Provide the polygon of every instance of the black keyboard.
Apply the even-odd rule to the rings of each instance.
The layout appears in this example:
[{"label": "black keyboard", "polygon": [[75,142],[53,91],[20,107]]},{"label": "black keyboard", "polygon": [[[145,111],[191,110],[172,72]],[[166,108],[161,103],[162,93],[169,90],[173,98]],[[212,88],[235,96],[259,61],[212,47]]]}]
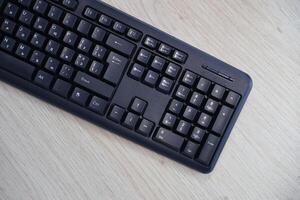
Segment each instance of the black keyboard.
[{"label": "black keyboard", "polygon": [[252,87],[252,81],[248,75],[229,65],[189,45],[102,2],[90,0],[0,0],[0,61],[0,78],[5,81],[38,97],[112,131],[202,172],[210,172],[214,167],[227,139]]}]

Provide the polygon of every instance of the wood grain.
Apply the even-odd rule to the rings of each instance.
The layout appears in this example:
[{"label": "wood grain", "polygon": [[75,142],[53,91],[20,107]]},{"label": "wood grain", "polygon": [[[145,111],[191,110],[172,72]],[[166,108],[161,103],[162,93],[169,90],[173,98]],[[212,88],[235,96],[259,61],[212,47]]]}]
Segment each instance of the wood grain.
[{"label": "wood grain", "polygon": [[254,82],[253,90],[237,123],[213,173],[206,175],[197,172],[124,139],[39,100],[0,81],[0,200],[89,199],[210,199],[226,200],[233,199],[296,200],[300,199],[300,50],[300,1],[296,0],[128,0],[106,0],[106,2],[183,40],[225,61],[250,74]]}]

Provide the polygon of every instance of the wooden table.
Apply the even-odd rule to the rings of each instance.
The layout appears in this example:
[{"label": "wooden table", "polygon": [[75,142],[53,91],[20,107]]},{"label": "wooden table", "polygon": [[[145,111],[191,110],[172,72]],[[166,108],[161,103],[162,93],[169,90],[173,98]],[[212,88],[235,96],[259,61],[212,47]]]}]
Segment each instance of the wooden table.
[{"label": "wooden table", "polygon": [[2,82],[0,86],[0,200],[83,199],[219,199],[225,200],[234,199],[263,199],[300,200],[300,4],[299,0],[202,0],[105,0],[109,3],[225,61],[250,74],[254,82],[254,87],[214,171],[210,175],[202,174],[146,149],[39,100]]}]

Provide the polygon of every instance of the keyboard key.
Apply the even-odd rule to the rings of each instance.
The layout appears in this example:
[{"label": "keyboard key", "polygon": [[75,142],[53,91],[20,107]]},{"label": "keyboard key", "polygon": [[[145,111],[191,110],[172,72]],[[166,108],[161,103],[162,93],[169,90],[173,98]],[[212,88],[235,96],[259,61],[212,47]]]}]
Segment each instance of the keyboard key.
[{"label": "keyboard key", "polygon": [[87,36],[89,33],[91,29],[92,25],[88,22],[84,20],[81,20],[77,28],[77,31]]},{"label": "keyboard key", "polygon": [[135,129],[135,127],[138,121],[139,117],[138,115],[134,114],[129,112],[126,116],[124,122],[122,124],[126,127],[130,129]]},{"label": "keyboard key", "polygon": [[187,58],[187,54],[184,53],[180,51],[176,50],[175,51],[172,57],[173,59],[181,63],[184,63],[185,62]]},{"label": "keyboard key", "polygon": [[31,56],[30,61],[30,62],[34,64],[34,65],[41,66],[45,58],[45,54],[37,50],[34,50]]},{"label": "keyboard key", "polygon": [[166,113],[162,121],[162,124],[167,127],[171,129],[173,128],[175,124],[177,119],[175,115],[168,113]]},{"label": "keyboard key", "polygon": [[63,97],[67,98],[70,91],[72,85],[69,83],[60,79],[58,79],[55,83],[52,90],[53,90],[53,92]]},{"label": "keyboard key", "polygon": [[183,103],[174,99],[173,99],[168,109],[170,111],[173,113],[178,115],[181,111],[183,107]]},{"label": "keyboard key", "polygon": [[177,78],[181,70],[181,67],[177,65],[176,65],[173,63],[169,63],[169,64],[165,72],[165,73],[174,79]]},{"label": "keyboard key", "polygon": [[23,10],[20,15],[19,17],[19,21],[29,26],[31,25],[33,17],[34,17],[33,13],[32,13],[27,10]]},{"label": "keyboard key", "polygon": [[12,17],[10,18],[15,18],[17,14],[18,10],[19,9],[17,5],[10,3],[8,3],[5,8],[4,10],[4,14],[7,16]]},{"label": "keyboard key", "polygon": [[200,117],[199,118],[197,123],[203,127],[203,128],[207,128],[209,126],[212,119],[213,118],[209,115],[205,113],[201,113]]},{"label": "keyboard key", "polygon": [[173,133],[170,131],[163,128],[159,128],[159,129],[154,139],[155,140],[165,145],[166,145],[175,150],[178,151],[180,150],[183,144],[184,140],[184,138],[178,135]]},{"label": "keyboard key", "polygon": [[73,101],[78,104],[82,106],[85,106],[88,99],[90,95],[89,93],[81,89],[76,87],[73,92],[70,98]]},{"label": "keyboard key", "polygon": [[191,124],[183,120],[180,120],[176,129],[176,131],[182,135],[186,136],[186,134],[187,136],[191,128]]},{"label": "keyboard key", "polygon": [[222,106],[221,110],[220,111],[212,128],[212,131],[220,135],[223,135],[231,117],[233,113],[233,109],[230,108],[226,106]]},{"label": "keyboard key", "polygon": [[78,35],[73,32],[69,31],[67,31],[63,39],[64,42],[69,45],[73,47],[74,47],[75,44],[77,40],[78,36]]},{"label": "keyboard key", "polygon": [[217,148],[218,144],[220,140],[218,137],[211,134],[210,134],[207,139],[203,147],[197,160],[204,164],[209,165],[210,162]]},{"label": "keyboard key", "polygon": [[16,52],[16,55],[24,59],[28,59],[26,58],[28,57],[31,50],[32,49],[28,46],[24,44],[20,43],[17,48],[15,54]]},{"label": "keyboard key", "polygon": [[85,88],[94,92],[97,93],[97,94],[109,99],[112,97],[114,91],[114,87],[108,84],[103,82],[98,79],[91,76],[80,71],[78,71],[76,77],[74,78],[74,82]]},{"label": "keyboard key", "polygon": [[219,85],[215,85],[211,93],[212,96],[220,100],[223,98],[225,92],[225,88]]},{"label": "keyboard key", "polygon": [[186,71],[183,78],[182,77],[182,82],[189,86],[193,86],[196,80],[197,76],[196,74],[190,71]]},{"label": "keyboard key", "polygon": [[117,123],[120,123],[122,119],[125,112],[125,109],[119,106],[115,105],[114,105],[108,116],[109,119]]},{"label": "keyboard key", "polygon": [[106,62],[108,65],[106,72],[104,74],[103,79],[113,84],[117,84],[120,80],[124,71],[127,66],[128,62],[128,59],[116,53],[112,52],[110,52],[110,53],[106,61]]},{"label": "keyboard key", "polygon": [[53,37],[57,39],[61,39],[59,38],[61,37],[63,32],[63,28],[61,26],[54,24],[52,24],[49,30],[48,34]]},{"label": "keyboard key", "polygon": [[198,108],[201,106],[204,99],[204,95],[201,94],[197,92],[193,92],[192,97],[190,99],[190,104],[192,104],[192,105],[197,107]]},{"label": "keyboard key", "polygon": [[0,47],[2,47],[0,48],[9,52],[12,52],[16,43],[17,42],[13,39],[9,37],[5,36],[2,41]]},{"label": "keyboard key", "polygon": [[180,85],[177,90],[175,94],[175,96],[179,98],[181,100],[185,101],[187,98],[189,94],[190,90],[190,89],[182,85]]},{"label": "keyboard key", "polygon": [[74,70],[71,66],[64,64],[61,69],[59,73],[59,75],[65,78],[66,79],[70,80],[74,72]]},{"label": "keyboard key", "polygon": [[151,58],[151,54],[152,55],[150,52],[143,49],[141,49],[137,57],[137,60],[143,64],[147,65],[149,62]]},{"label": "keyboard key", "polygon": [[150,85],[148,86],[154,87],[156,84],[158,80],[159,76],[159,74],[153,71],[149,70],[146,75],[144,80],[145,84]]},{"label": "keyboard key", "polygon": [[171,79],[164,77],[161,79],[160,85],[159,83],[158,89],[162,92],[168,94],[170,93],[173,87],[173,81]]},{"label": "keyboard key", "polygon": [[172,50],[172,48],[171,47],[167,45],[162,43],[159,47],[158,51],[164,55],[170,56],[169,55],[171,54]]},{"label": "keyboard key", "polygon": [[183,154],[193,159],[195,156],[200,146],[199,144],[194,143],[190,141],[186,144],[186,147],[184,149]]},{"label": "keyboard key", "polygon": [[137,132],[147,137],[150,136],[151,133],[154,127],[154,123],[146,119],[143,119],[140,124],[137,130]]},{"label": "keyboard key", "polygon": [[140,115],[142,115],[144,112],[147,106],[147,102],[139,98],[134,98],[134,99],[130,107],[131,110],[136,113]]},{"label": "keyboard key", "polygon": [[57,22],[60,21],[61,18],[63,14],[63,10],[55,6],[51,6],[51,7],[48,13],[48,17],[53,20]]},{"label": "keyboard key", "polygon": [[33,8],[34,11],[42,15],[44,15],[47,9],[48,5],[48,3],[46,1],[42,0],[37,0],[34,5]]},{"label": "keyboard key", "polygon": [[53,80],[53,76],[52,75],[41,70],[39,71],[38,71],[35,77],[34,82],[38,85],[46,89],[49,89],[50,85]]},{"label": "keyboard key", "polygon": [[124,55],[130,56],[132,53],[135,47],[135,45],[127,41],[112,34],[110,34],[106,42],[106,46],[107,45],[112,48],[120,52],[126,54]]},{"label": "keyboard key", "polygon": [[78,1],[76,0],[63,0],[62,4],[66,7],[72,10],[75,10],[76,9],[78,5]]},{"label": "keyboard key", "polygon": [[153,38],[152,38],[148,36],[148,38],[147,36],[144,42],[144,45],[152,49],[156,49],[157,45],[158,45],[158,41]]},{"label": "keyboard key", "polygon": [[69,28],[73,29],[77,21],[77,17],[76,16],[71,14],[72,13],[67,13],[64,18],[62,23]]},{"label": "keyboard key", "polygon": [[204,93],[207,93],[210,87],[211,83],[210,81],[204,78],[200,78],[199,82],[198,83],[196,88],[200,91]]},{"label": "keyboard key", "polygon": [[89,69],[89,72],[96,76],[100,76],[101,72],[102,73],[104,66],[102,63],[95,61],[93,61]]},{"label": "keyboard key", "polygon": [[101,98],[94,96],[91,101],[89,105],[89,109],[90,109],[95,112],[99,114],[104,115],[106,111],[108,106],[108,102],[105,100]]},{"label": "keyboard key", "polygon": [[19,1],[17,2],[25,7],[30,7],[30,6],[32,2],[32,0],[18,0]]},{"label": "keyboard key", "polygon": [[27,28],[23,26],[20,26],[18,30],[17,29],[16,37],[21,40],[27,42],[27,40],[28,40],[31,33],[30,29]]},{"label": "keyboard key", "polygon": [[93,32],[91,37],[93,37],[91,38],[99,42],[102,42],[106,34],[106,31],[98,27],[95,27],[94,31]]},{"label": "keyboard key", "polygon": [[47,52],[53,55],[57,55],[57,53],[60,47],[60,44],[55,41],[51,40],[49,40],[49,42],[47,44],[45,49],[46,51]]},{"label": "keyboard key", "polygon": [[92,54],[94,57],[95,58],[100,60],[101,61],[103,60],[106,54],[107,50],[106,48],[100,45],[96,45],[92,53]]},{"label": "keyboard key", "polygon": [[226,100],[225,101],[225,102],[234,107],[238,104],[240,97],[241,96],[236,93],[231,91],[228,93]]},{"label": "keyboard key", "polygon": [[45,65],[45,69],[49,70],[51,72],[56,73],[58,68],[60,64],[60,62],[56,59],[52,57],[49,57]]},{"label": "keyboard key", "polygon": [[141,79],[144,73],[145,69],[144,67],[136,63],[135,63],[130,71],[130,75],[134,78],[138,80],[142,80]]},{"label": "keyboard key", "polygon": [[188,120],[190,121],[194,121],[195,118],[197,114],[197,110],[194,108],[190,106],[187,106],[183,114],[183,117]]},{"label": "keyboard key", "polygon": [[208,100],[204,108],[206,111],[212,114],[214,114],[216,111],[219,105],[218,102],[215,101],[211,99],[208,99]]},{"label": "keyboard key", "polygon": [[76,66],[82,69],[86,69],[87,65],[88,65],[89,59],[87,56],[80,54],[79,53],[75,61],[75,66]]},{"label": "keyboard key", "polygon": [[79,43],[77,48],[82,51],[86,53],[90,53],[89,52],[91,48],[93,43],[89,40],[85,38],[82,38]]},{"label": "keyboard key", "polygon": [[97,11],[89,7],[86,7],[86,8],[84,12],[84,16],[90,19],[95,20],[97,17]]},{"label": "keyboard key", "polygon": [[48,25],[48,20],[45,19],[41,17],[38,17],[35,22],[34,24],[34,28],[39,31],[44,32],[45,32]]},{"label": "keyboard key", "polygon": [[36,47],[41,49],[43,47],[46,40],[46,37],[38,33],[35,33],[32,38],[30,42],[32,45]]},{"label": "keyboard key", "polygon": [[124,34],[127,28],[126,25],[123,24],[119,22],[115,22],[113,26],[113,30],[114,30],[119,33],[122,34]]},{"label": "keyboard key", "polygon": [[127,37],[135,41],[139,41],[141,39],[142,35],[142,33],[132,28],[131,27],[127,33]]},{"label": "keyboard key", "polygon": [[190,138],[199,143],[201,143],[203,138],[204,138],[205,132],[206,131],[198,127],[194,127],[193,131],[192,132]]},{"label": "keyboard key", "polygon": [[65,61],[67,62],[71,62],[74,56],[75,52],[75,51],[69,48],[65,47],[64,47],[61,53],[60,58]]},{"label": "keyboard key", "polygon": [[99,23],[107,27],[110,27],[112,23],[112,19],[109,17],[103,14],[102,14],[99,19]]},{"label": "keyboard key", "polygon": [[152,62],[151,67],[156,70],[160,72],[163,70],[164,66],[165,66],[166,60],[158,56],[155,56]]},{"label": "keyboard key", "polygon": [[13,33],[16,26],[16,23],[8,19],[5,19],[2,24],[1,26],[1,30],[6,33],[11,34]]}]

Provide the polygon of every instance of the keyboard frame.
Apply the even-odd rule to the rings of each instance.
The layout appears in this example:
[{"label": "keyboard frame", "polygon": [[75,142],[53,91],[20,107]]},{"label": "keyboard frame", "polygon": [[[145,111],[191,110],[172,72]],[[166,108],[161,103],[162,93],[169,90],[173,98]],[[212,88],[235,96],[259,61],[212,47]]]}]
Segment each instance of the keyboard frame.
[{"label": "keyboard frame", "polygon": [[[138,30],[143,32],[143,38],[148,35],[173,46],[182,51],[186,52],[189,55],[185,64],[180,64],[182,70],[179,77],[180,77],[186,68],[229,89],[241,95],[241,98],[227,127],[225,132],[209,165],[209,166],[204,165],[181,154],[159,143],[153,141],[151,137],[145,137],[125,127],[115,123],[107,119],[106,115],[102,116],[91,111],[57,95],[48,90],[42,88],[20,77],[0,68],[0,79],[41,99],[76,115],[112,132],[153,150],[186,165],[203,173],[208,173],[212,171],[218,159],[236,121],[244,105],[252,87],[252,80],[249,75],[241,71],[190,45],[139,20],[101,1],[87,0],[83,1],[79,1],[79,5],[76,10],[72,12],[84,18],[81,14],[85,7],[89,6],[103,13],[109,13],[110,16],[116,19],[121,19],[120,21],[131,26]],[[10,65],[21,64],[24,62],[15,58],[7,53],[6,59],[0,56],[1,61],[0,65]],[[143,39],[137,45],[135,52],[130,61],[120,82],[122,85],[123,79],[132,79],[126,75],[133,62],[132,58],[136,56],[140,47],[149,50],[142,45]],[[117,97],[121,95],[125,92],[120,91],[120,84],[116,90],[109,107],[118,101]],[[232,78],[232,81],[225,78],[211,71],[218,71],[228,75]],[[180,79],[178,78],[172,90],[172,94]],[[172,95],[165,95],[168,103]],[[209,66],[211,70],[207,70],[201,66]],[[157,100],[157,97],[153,97],[153,100]],[[155,121],[155,127],[159,126]],[[92,21],[85,18],[87,21],[92,22]],[[136,80],[136,84],[140,83]],[[159,116],[159,120],[163,116]],[[118,90],[120,92],[117,96]]]}]

